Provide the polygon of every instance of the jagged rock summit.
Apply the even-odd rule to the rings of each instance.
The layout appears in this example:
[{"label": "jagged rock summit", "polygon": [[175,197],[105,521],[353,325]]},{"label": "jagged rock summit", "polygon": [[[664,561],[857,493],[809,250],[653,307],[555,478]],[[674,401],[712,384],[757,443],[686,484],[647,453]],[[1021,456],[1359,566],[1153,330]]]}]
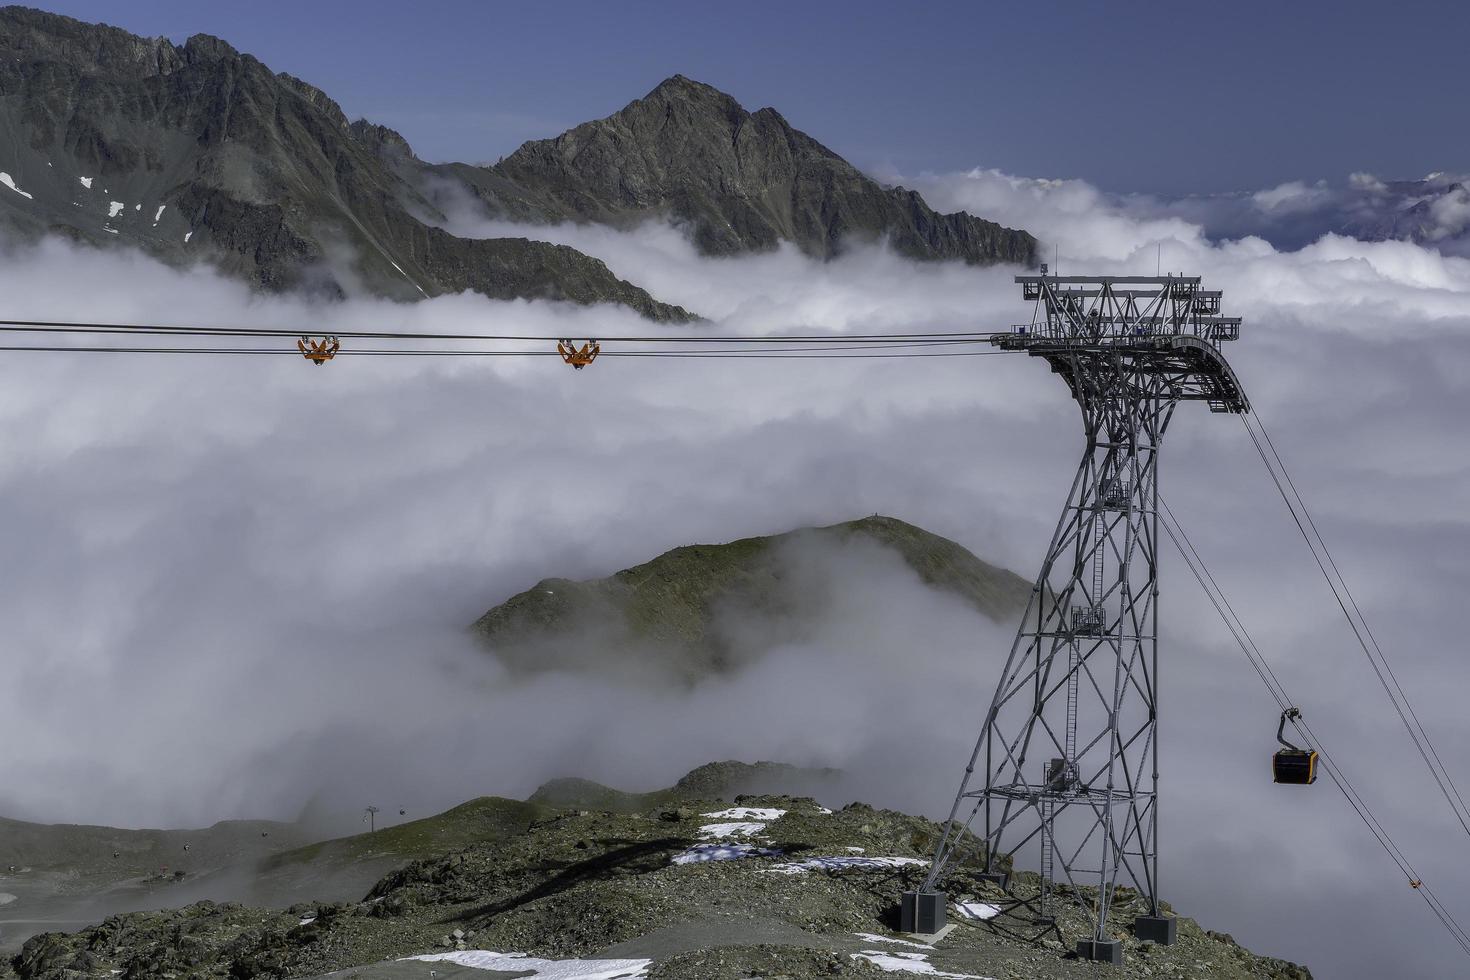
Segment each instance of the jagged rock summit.
[{"label": "jagged rock summit", "polygon": [[127,243],[177,266],[203,261],[266,290],[307,289],[334,296],[361,291],[405,301],[469,289],[494,298],[538,298],[625,305],[654,320],[685,322],[696,317],[615,276],[599,258],[529,237],[461,238],[447,231],[445,178],[470,190],[495,215],[530,224],[591,220],[621,225],[656,216],[690,221],[701,249],[719,254],[772,247],[787,239],[813,255],[832,256],[846,241],[887,238],[897,250],[917,258],[1028,262],[1036,248],[1032,237],[963,214],[937,215],[913,192],[882,188],[768,109],[748,114],[730,97],[678,75],[608,119],[585,124],[555,139],[528,143],[494,168],[421,162],[400,134],[362,119],[352,123],[329,95],[296,77],[276,72],[218,38],[197,34],[182,45],[14,5],[0,9],[0,175],[0,226],[26,237],[54,234],[101,246]]},{"label": "jagged rock summit", "polygon": [[708,85],[677,74],[611,116],[583,124],[553,139],[528,142],[488,171],[456,167],[458,174],[477,189],[490,207],[507,216],[563,217],[621,225],[660,213],[690,223],[698,246],[711,255],[770,249],[785,240],[811,255],[830,258],[849,243],[885,239],[900,253],[922,259],[957,259],[978,264],[1034,262],[1037,241],[1030,235],[964,213],[938,214],[914,191],[881,186],[807,134],[795,129],[773,107],[748,112],[732,97]]},{"label": "jagged rock summit", "polygon": [[875,515],[860,520],[719,544],[680,547],[606,578],[581,582],[548,578],[488,611],[470,627],[496,656],[513,669],[531,672],[562,669],[621,672],[636,670],[689,682],[738,669],[784,643],[799,642],[832,613],[844,568],[887,560],[916,577],[927,588],[956,598],[992,620],[1010,623],[1029,599],[1030,584],[1014,573],[982,561],[961,545],[895,518]]},{"label": "jagged rock summit", "polygon": [[51,233],[97,244],[127,242],[177,265],[201,259],[266,289],[309,288],[338,296],[358,282],[373,293],[403,300],[470,289],[495,298],[541,297],[587,303],[620,302],[654,319],[684,321],[691,315],[614,276],[601,261],[570,248],[521,238],[459,239],[431,223],[442,215],[381,158],[386,139],[365,127],[353,127],[333,99],[299,79],[278,73],[219,39],[198,34],[181,46],[22,7],[0,7],[0,127],[10,136],[0,147],[0,220],[27,235]]}]

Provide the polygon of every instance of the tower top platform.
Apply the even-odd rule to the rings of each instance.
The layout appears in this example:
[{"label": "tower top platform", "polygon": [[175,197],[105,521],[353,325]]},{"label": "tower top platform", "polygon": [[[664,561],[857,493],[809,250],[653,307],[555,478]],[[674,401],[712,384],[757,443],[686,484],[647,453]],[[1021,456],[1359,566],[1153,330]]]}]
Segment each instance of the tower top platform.
[{"label": "tower top platform", "polygon": [[1036,303],[1032,322],[993,337],[994,345],[1046,358],[1067,381],[1077,399],[1099,395],[1095,379],[1107,373],[1140,390],[1120,393],[1144,397],[1144,386],[1153,397],[1206,401],[1213,412],[1249,412],[1249,404],[1222,351],[1223,343],[1239,339],[1241,318],[1221,316],[1221,291],[1202,289],[1199,276],[1049,276],[1044,265],[1041,274],[1015,276],[1025,299]]}]

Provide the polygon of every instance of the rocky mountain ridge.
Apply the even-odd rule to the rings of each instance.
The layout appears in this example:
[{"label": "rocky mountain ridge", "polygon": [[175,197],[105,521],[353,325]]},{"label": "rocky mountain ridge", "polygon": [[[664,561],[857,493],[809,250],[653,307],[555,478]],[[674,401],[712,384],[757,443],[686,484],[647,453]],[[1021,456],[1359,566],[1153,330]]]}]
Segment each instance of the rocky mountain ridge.
[{"label": "rocky mountain ridge", "polygon": [[472,186],[493,213],[508,218],[591,221],[622,226],[660,214],[691,225],[695,243],[709,255],[767,250],[786,240],[819,259],[832,257],[854,242],[885,240],[898,252],[919,259],[956,259],[977,265],[1004,262],[1031,265],[1036,257],[1034,237],[964,213],[938,214],[911,190],[883,187],[808,135],[794,128],[773,107],[748,112],[731,95],[677,74],[611,116],[582,124],[556,138],[529,142],[491,168],[453,167],[448,170]]},{"label": "rocky mountain ridge", "polygon": [[1446,246],[1453,255],[1455,242],[1465,235],[1470,224],[1470,190],[1465,179],[1436,172],[1418,180],[1380,182],[1375,189],[1380,207],[1376,210],[1367,209],[1342,224],[1339,233],[1366,241],[1409,240],[1417,244]]},{"label": "rocky mountain ridge", "polygon": [[361,143],[339,106],[318,89],[268,67],[217,38],[198,34],[180,46],[25,8],[0,8],[0,155],[0,221],[25,236],[58,234],[95,245],[131,244],[176,265],[204,261],[266,289],[306,289],[336,296],[357,288],[401,300],[470,289],[495,298],[539,298],[622,303],[656,320],[687,321],[690,313],[655,301],[643,290],[614,276],[602,262],[564,246],[518,238],[459,239],[415,215],[434,208],[381,161],[374,145]]},{"label": "rocky mountain ridge", "polygon": [[691,221],[699,246],[718,254],[769,248],[784,240],[826,258],[848,241],[884,239],[914,258],[1028,262],[1035,253],[1034,239],[966,215],[936,215],[912,192],[882,188],[769,110],[746,114],[729,96],[677,76],[609,119],[585,124],[553,140],[530,142],[493,168],[425,164],[399,134],[361,119],[353,123],[325,92],[205,34],[179,45],[20,6],[0,9],[0,225],[27,239],[51,233],[99,246],[130,244],[177,266],[203,262],[269,290],[306,289],[334,297],[360,291],[405,301],[469,289],[494,298],[537,298],[621,304],[657,321],[686,322],[695,314],[659,301],[581,251],[528,237],[464,238],[450,234],[440,191],[448,180],[481,201],[491,214],[531,224],[589,220],[623,226],[649,217]]}]

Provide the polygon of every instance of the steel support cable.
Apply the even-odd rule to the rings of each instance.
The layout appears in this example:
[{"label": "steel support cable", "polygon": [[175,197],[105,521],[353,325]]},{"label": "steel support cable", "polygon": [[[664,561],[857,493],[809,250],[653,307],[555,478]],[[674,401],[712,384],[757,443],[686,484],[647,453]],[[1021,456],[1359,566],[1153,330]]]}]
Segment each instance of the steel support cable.
[{"label": "steel support cable", "polygon": [[1283,688],[1253,651],[1222,604],[1222,598],[1218,597],[1213,587],[1213,580],[1207,581],[1196,561],[1181,542],[1182,527],[1176,532],[1176,523],[1171,512],[1161,522],[1171,541],[1182,556],[1234,639],[1282,711],[1286,710],[1291,704]]},{"label": "steel support cable", "polygon": [[1341,585],[1348,602],[1382,663],[1389,682],[1407,710],[1410,719],[1427,746],[1429,752],[1459,804],[1459,813],[1470,813],[1470,809],[1417,715],[1410,700],[1398,680],[1388,659],[1350,590],[1323,538],[1307,506],[1274,444],[1262,420],[1257,416],[1255,423],[1278,468],[1299,505],[1309,527],[1319,543],[1333,574]]},{"label": "steel support cable", "polygon": [[1426,733],[1416,729],[1409,716],[1411,709],[1406,695],[1397,695],[1385,672],[1386,664],[1381,652],[1375,657],[1374,649],[1365,638],[1366,622],[1360,627],[1361,611],[1357,620],[1349,610],[1350,597],[1345,599],[1346,583],[1341,588],[1327,568],[1332,558],[1319,534],[1315,540],[1304,521],[1305,507],[1298,494],[1295,501],[1283,481],[1284,471],[1278,472],[1258,435],[1244,414],[1241,418],[1254,445],[1280,495],[1287,506],[1295,523],[1369,663],[1441,793],[1461,827],[1470,836],[1470,823],[1462,799],[1458,804],[1459,793],[1448,773],[1435,765],[1438,755]]},{"label": "steel support cable", "polygon": [[[1009,331],[940,331],[935,332],[865,334],[673,335],[600,336],[602,342],[725,344],[828,342],[839,343],[882,341],[908,342],[921,340],[982,342]],[[73,321],[55,321],[0,319],[0,332],[39,333],[118,333],[236,337],[294,337],[319,334],[322,330],[304,329],[239,327],[181,326]],[[420,333],[399,331],[328,331],[337,338],[553,342],[564,339],[566,335]]]},{"label": "steel support cable", "polygon": [[[1280,708],[1284,711],[1292,705],[1283,685],[1249,635],[1227,598],[1170,507],[1161,494],[1160,501],[1165,519],[1164,525],[1178,549],[1181,541],[1192,557],[1209,584],[1206,588],[1207,595],[1213,593],[1219,597],[1224,606],[1223,611],[1217,603],[1216,607],[1224,619],[1226,613],[1240,628],[1240,634],[1259,659],[1259,666],[1255,658],[1251,660],[1267,687],[1272,690]],[[1205,580],[1200,583],[1205,588]],[[1174,537],[1176,530],[1179,538]]]},{"label": "steel support cable", "polygon": [[[1401,848],[1396,844],[1341,768],[1333,759],[1304,719],[1299,718],[1292,721],[1303,740],[1319,753],[1324,769],[1357,815],[1406,879],[1423,897],[1432,912],[1463,951],[1470,956],[1470,937],[1436,895],[1416,872]],[[1249,633],[1185,532],[1161,497],[1164,529],[1194,575],[1229,631],[1275,701],[1283,711],[1293,703],[1262,652]]]},{"label": "steel support cable", "polygon": [[1305,742],[1319,753],[1323,767],[1365,824],[1399,866],[1413,888],[1423,896],[1426,902],[1466,954],[1470,956],[1470,935],[1461,927],[1437,895],[1413,868],[1407,857],[1393,840],[1339,765],[1322,746],[1321,742],[1304,718],[1293,719],[1293,726]]},{"label": "steel support cable", "polygon": [[[739,359],[866,359],[938,357],[970,357],[1008,353],[998,350],[921,351],[901,350],[891,351],[886,347],[880,347],[876,353],[864,348],[852,353],[845,350],[801,349],[770,351],[603,351],[597,357]],[[218,347],[151,347],[76,345],[0,345],[0,352],[232,355],[255,355],[300,357],[307,356],[294,349]],[[332,359],[357,356],[516,357],[560,357],[555,350],[444,350],[422,349],[344,349],[335,353]]]}]

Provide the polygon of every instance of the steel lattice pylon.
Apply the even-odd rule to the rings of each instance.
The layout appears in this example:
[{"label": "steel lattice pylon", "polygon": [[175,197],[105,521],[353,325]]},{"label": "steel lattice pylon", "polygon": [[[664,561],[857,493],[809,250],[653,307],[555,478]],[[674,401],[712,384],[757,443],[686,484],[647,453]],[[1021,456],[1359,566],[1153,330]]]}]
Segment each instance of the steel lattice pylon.
[{"label": "steel lattice pylon", "polygon": [[1044,358],[1066,382],[1081,410],[1087,444],[922,891],[932,894],[960,857],[969,833],[983,842],[988,872],[996,855],[1039,848],[1042,889],[1032,914],[1045,927],[1054,923],[1055,886],[1062,884],[1090,916],[1092,932],[1078,947],[1082,956],[1117,961],[1121,949],[1108,931],[1108,914],[1116,885],[1129,882],[1149,902],[1151,917],[1160,925],[1158,893],[1158,455],[1162,438],[1179,400],[1203,400],[1218,412],[1246,412],[1250,408],[1219,348],[1239,335],[1240,319],[1219,316],[1220,293],[1200,290],[1198,277],[1060,277],[1045,274],[1016,277],[1038,312],[1032,323],[996,337],[998,346]]}]

